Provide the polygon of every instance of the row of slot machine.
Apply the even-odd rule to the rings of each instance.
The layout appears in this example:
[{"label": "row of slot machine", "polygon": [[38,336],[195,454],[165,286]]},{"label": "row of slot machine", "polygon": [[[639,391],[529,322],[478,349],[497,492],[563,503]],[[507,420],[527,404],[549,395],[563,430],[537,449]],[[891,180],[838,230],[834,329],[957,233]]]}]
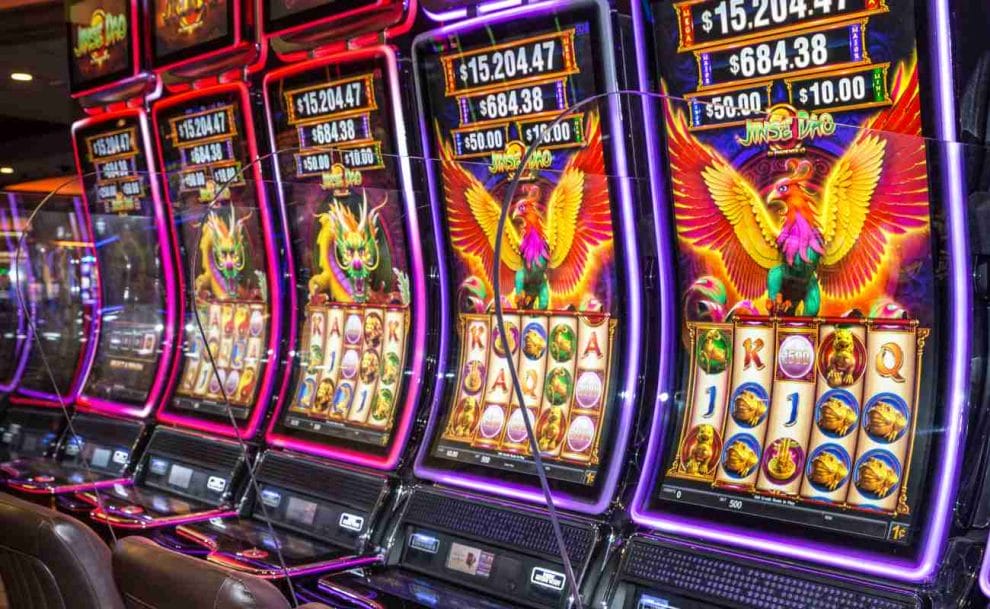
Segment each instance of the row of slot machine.
[{"label": "row of slot machine", "polygon": [[[406,0],[149,0],[69,0],[66,19],[73,96],[90,115],[71,130],[83,193],[36,200],[10,194],[0,212],[6,247],[0,375],[10,403],[0,422],[5,487],[123,532],[142,532],[165,546],[281,582],[300,600],[321,600],[335,607],[890,608],[954,606],[980,583],[990,592],[990,567],[979,571],[990,513],[983,386],[985,338],[982,178],[990,61],[980,46],[981,8],[950,0],[687,0],[670,2]],[[542,490],[533,451],[538,449],[549,491]]]}]

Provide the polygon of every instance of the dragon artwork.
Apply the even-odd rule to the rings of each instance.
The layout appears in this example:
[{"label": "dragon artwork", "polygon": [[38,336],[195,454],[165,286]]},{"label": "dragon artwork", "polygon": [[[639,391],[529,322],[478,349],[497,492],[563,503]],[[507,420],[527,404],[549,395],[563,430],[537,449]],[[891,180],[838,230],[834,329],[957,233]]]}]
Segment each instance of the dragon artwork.
[{"label": "dragon artwork", "polygon": [[912,232],[927,230],[929,209],[925,149],[920,138],[896,135],[920,133],[920,110],[916,68],[900,67],[893,82],[894,107],[870,117],[845,150],[821,171],[806,159],[788,159],[783,174],[771,177],[769,185],[762,191],[715,150],[689,135],[684,113],[665,103],[678,238],[714,264],[709,267],[728,279],[728,289],[747,301],[754,312],[763,307],[768,314],[813,316],[822,314],[823,297],[849,304],[870,296],[880,270],[890,258],[892,240]]},{"label": "dragon artwork", "polygon": [[[586,309],[602,306],[589,298],[589,286],[598,275],[598,270],[610,262],[612,242],[611,208],[603,157],[599,121],[596,115],[587,122],[587,145],[574,154],[552,188],[533,182],[521,185],[516,199],[511,205],[503,239],[499,274],[502,285],[511,285],[513,289],[507,297],[509,307],[534,310],[561,309],[576,306]],[[494,250],[501,204],[477,178],[456,162],[449,144],[441,149],[442,172],[446,182],[446,209],[451,242],[468,268],[468,275],[461,285],[461,308],[481,313],[493,305],[489,298],[494,270]]]},{"label": "dragon artwork", "polygon": [[338,200],[332,201],[329,210],[317,215],[320,225],[316,239],[316,267],[321,271],[309,280],[309,292],[311,299],[325,294],[336,302],[368,303],[372,298],[372,291],[378,287],[370,284],[387,256],[380,244],[381,224],[380,212],[388,203],[388,196],[378,205],[369,209],[369,202],[365,191],[358,215]]},{"label": "dragon artwork", "polygon": [[207,293],[219,301],[238,297],[241,275],[247,265],[246,237],[244,231],[244,226],[253,213],[250,212],[238,220],[234,206],[230,204],[227,219],[215,210],[209,212],[202,228],[199,246],[202,271],[195,279],[195,288],[197,293]]}]

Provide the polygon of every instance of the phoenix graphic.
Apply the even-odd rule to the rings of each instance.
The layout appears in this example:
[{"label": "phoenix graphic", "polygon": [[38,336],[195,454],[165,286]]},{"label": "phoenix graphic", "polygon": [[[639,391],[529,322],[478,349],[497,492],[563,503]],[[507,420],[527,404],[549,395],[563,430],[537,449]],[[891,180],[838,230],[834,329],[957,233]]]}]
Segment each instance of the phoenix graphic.
[{"label": "phoenix graphic", "polygon": [[901,66],[896,72],[892,88],[893,107],[870,117],[842,155],[835,159],[817,184],[812,163],[807,160],[790,159],[784,174],[776,177],[762,192],[721,155],[689,134],[684,113],[665,104],[677,233],[682,240],[719,261],[732,287],[742,298],[755,300],[766,294],[766,309],[772,314],[813,316],[819,314],[823,298],[858,299],[871,285],[890,254],[892,238],[928,228],[929,206],[925,150],[922,138],[903,135],[921,133],[920,108],[916,68]]},{"label": "phoenix graphic", "polygon": [[[610,201],[604,164],[599,119],[594,115],[586,125],[586,145],[572,156],[552,190],[535,182],[523,184],[509,211],[510,219],[504,231],[499,276],[502,285],[513,285],[508,304],[516,308],[543,310],[571,306],[588,306],[588,288],[598,270],[612,258],[612,231]],[[446,188],[446,207],[451,242],[473,274],[464,281],[475,286],[473,293],[486,295],[491,293],[491,282],[494,275],[494,250],[501,205],[477,178],[455,160],[449,143],[441,149],[441,165]],[[491,303],[476,301],[475,308],[487,308]]]}]

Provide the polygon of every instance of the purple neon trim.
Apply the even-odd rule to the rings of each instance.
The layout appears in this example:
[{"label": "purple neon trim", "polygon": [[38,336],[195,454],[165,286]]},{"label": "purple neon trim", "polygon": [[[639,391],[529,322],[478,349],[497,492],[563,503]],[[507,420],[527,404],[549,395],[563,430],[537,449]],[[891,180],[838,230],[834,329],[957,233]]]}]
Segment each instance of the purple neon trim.
[{"label": "purple neon trim", "polygon": [[[931,457],[935,469],[934,498],[929,520],[925,523],[919,556],[914,559],[896,559],[877,552],[855,551],[833,544],[814,542],[790,536],[759,532],[716,522],[647,510],[647,504],[654,477],[662,465],[665,408],[656,408],[646,456],[631,513],[635,522],[674,535],[696,537],[711,543],[724,544],[875,576],[913,583],[920,583],[931,579],[937,570],[946,537],[958,484],[962,429],[968,398],[970,344],[968,338],[971,319],[971,291],[962,161],[956,138],[951,51],[949,38],[949,10],[947,0],[930,0],[932,47],[936,56],[932,76],[936,84],[936,133],[947,172],[943,185],[951,255],[949,262],[949,357],[943,453]],[[661,250],[674,245],[668,241],[661,244]]]},{"label": "purple neon trim", "polygon": [[200,512],[187,514],[182,516],[172,516],[153,518],[145,520],[128,519],[124,516],[109,514],[100,508],[93,509],[89,515],[91,519],[108,525],[114,528],[130,530],[144,530],[158,528],[165,526],[174,526],[218,518],[235,516],[237,512],[225,507]]},{"label": "purple neon trim", "polygon": [[[265,77],[264,89],[266,120],[271,142],[275,142],[274,125],[268,93],[268,81],[305,71],[311,67],[359,60],[367,57],[384,56],[388,73],[388,85],[392,95],[393,123],[400,166],[400,178],[407,220],[406,240],[412,268],[414,331],[409,347],[409,356],[412,360],[411,373],[406,379],[406,398],[389,453],[383,457],[372,456],[359,452],[292,438],[274,431],[287,404],[287,394],[292,372],[298,366],[285,366],[278,408],[270,421],[265,440],[272,445],[314,455],[383,470],[394,470],[401,458],[408,441],[424,381],[424,364],[426,348],[427,305],[425,265],[421,247],[420,231],[407,144],[407,137],[401,103],[396,54],[390,46],[382,45],[360,51],[343,53],[271,73]],[[285,243],[290,243],[288,216],[280,167],[276,157],[274,166]],[[293,255],[288,255],[290,311],[297,311],[296,279]],[[289,352],[294,351],[298,337],[297,320],[293,318],[290,331]]]},{"label": "purple neon trim", "polygon": [[[552,493],[554,504],[564,509],[590,514],[599,514],[607,508],[614,494],[627,445],[635,408],[637,376],[639,371],[641,349],[635,344],[641,333],[641,274],[635,236],[635,216],[623,142],[618,136],[610,139],[619,189],[621,241],[625,249],[625,295],[628,326],[622,351],[627,354],[624,383],[617,390],[616,405],[619,409],[618,429],[601,490],[596,500],[589,501],[573,494],[559,491]],[[437,422],[441,415],[444,375],[446,371],[446,336],[449,329],[449,296],[444,278],[441,282],[441,308],[444,319],[441,330],[440,362],[428,427],[415,462],[414,471],[417,476],[453,486],[468,488],[532,503],[545,504],[544,495],[537,486],[508,483],[499,478],[499,470],[493,470],[491,475],[464,474],[427,466],[425,461],[430,451]],[[414,43],[415,50],[419,40],[454,35],[466,30],[524,17],[531,18],[581,4],[570,0],[553,0],[520,7],[494,15],[476,18],[421,34]],[[433,162],[428,162],[429,198],[435,226],[435,236],[441,253],[446,247],[446,237],[439,233],[440,202],[436,196],[439,184],[432,167]],[[618,99],[613,95],[608,98],[609,125],[621,131],[621,116]],[[606,6],[601,0],[591,0],[587,4],[598,8],[602,28],[611,40],[611,24]],[[428,132],[424,117],[420,111],[420,127],[424,150],[430,150]],[[610,92],[616,91],[616,76],[613,72],[605,75],[604,90]],[[442,252],[439,256],[439,268],[447,269]]]},{"label": "purple neon trim", "polygon": [[75,484],[39,487],[33,486],[27,483],[21,483],[11,480],[4,481],[9,487],[20,492],[31,494],[58,495],[81,492],[86,490],[106,488],[119,484],[133,484],[132,478],[119,478],[117,479],[112,479]]},{"label": "purple neon trim", "polygon": [[[165,316],[161,347],[157,370],[147,397],[143,406],[134,406],[84,394],[85,384],[78,400],[79,404],[87,409],[129,417],[144,418],[149,416],[161,397],[170,371],[169,365],[175,348],[176,304],[178,298],[175,273],[169,254],[170,234],[165,218],[165,211],[161,199],[157,174],[154,170],[155,164],[146,111],[133,109],[103,115],[78,121],[72,127],[73,142],[77,171],[81,171],[79,152],[76,148],[76,132],[80,129],[130,116],[137,116],[145,163],[145,169],[148,179],[158,242],[159,255],[163,256]],[[97,314],[97,324],[102,327],[102,316]],[[86,196],[85,188],[83,194],[84,201]]]},{"label": "purple neon trim", "polygon": [[[24,310],[28,307],[28,303],[17,301],[17,307],[18,327],[14,350],[14,356],[17,360],[14,372],[7,384],[0,384],[0,392],[11,392],[16,389],[27,363],[30,346],[33,336],[30,325],[26,321]],[[8,192],[7,196],[12,225],[12,228],[16,226],[18,220],[16,198],[14,194]],[[7,235],[6,240],[15,262],[17,258],[17,243],[11,243],[11,238]],[[19,267],[14,266],[12,270],[19,282],[21,278]],[[22,289],[22,296],[25,295]]]},{"label": "purple neon trim", "polygon": [[214,551],[209,553],[206,558],[209,561],[239,571],[249,573],[262,578],[272,580],[279,580],[288,577],[300,577],[317,574],[331,574],[347,571],[355,568],[379,565],[385,561],[381,555],[361,556],[349,556],[311,564],[282,568],[274,565],[272,569],[255,568],[242,562],[235,556],[227,552]]},{"label": "purple neon trim", "polygon": [[[238,94],[237,101],[244,126],[243,139],[247,148],[251,179],[254,183],[255,197],[266,256],[266,265],[270,277],[279,278],[281,274],[274,239],[274,232],[268,200],[262,180],[257,143],[251,112],[251,106],[247,83],[238,81],[190,91],[166,99],[157,103],[153,109],[153,120],[157,132],[158,113],[163,109],[193,100],[232,91]],[[268,304],[270,333],[267,352],[268,358],[258,391],[258,395],[250,410],[247,427],[239,433],[245,439],[253,438],[262,422],[274,389],[274,378],[277,366],[281,333],[283,302],[281,290],[282,281],[272,281],[268,285],[269,297]],[[228,424],[202,420],[168,411],[169,402],[163,402],[156,415],[158,420],[187,428],[229,437],[238,437],[238,430]],[[170,192],[165,188],[165,199],[172,205]],[[181,311],[185,312],[185,298],[183,294]],[[175,380],[178,366],[172,372],[171,378]],[[159,153],[161,157],[161,143],[159,139]],[[159,161],[164,164],[164,156]]]},{"label": "purple neon trim", "polygon": [[[18,388],[18,394],[40,400],[51,406],[72,405],[78,397],[83,385],[95,352],[97,323],[90,323],[85,329],[87,342],[85,350],[81,353],[76,365],[69,392],[65,395],[44,392],[28,388]],[[80,230],[85,230],[84,224],[88,223],[79,197],[73,197],[75,214],[81,223]],[[90,304],[95,318],[95,313],[99,307],[99,291],[97,291],[96,307]],[[84,233],[80,238],[84,241],[92,237]],[[95,254],[89,251],[89,255],[95,259]]]}]

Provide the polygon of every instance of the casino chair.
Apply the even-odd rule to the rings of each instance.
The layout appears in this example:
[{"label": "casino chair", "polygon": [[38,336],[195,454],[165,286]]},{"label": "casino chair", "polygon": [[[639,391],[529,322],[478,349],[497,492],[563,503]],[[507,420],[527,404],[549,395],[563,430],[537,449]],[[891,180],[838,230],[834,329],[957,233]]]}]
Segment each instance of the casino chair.
[{"label": "casino chair", "polygon": [[114,583],[111,570],[111,553],[106,544],[89,528],[71,517],[0,492],[0,577],[3,581],[9,609],[125,609]]},{"label": "casino chair", "polygon": [[[113,552],[113,574],[127,609],[289,609],[289,603],[275,586],[261,578],[234,572],[214,564],[163,548],[147,538],[132,536],[118,540]],[[307,603],[297,609],[330,609],[325,604]]]}]

